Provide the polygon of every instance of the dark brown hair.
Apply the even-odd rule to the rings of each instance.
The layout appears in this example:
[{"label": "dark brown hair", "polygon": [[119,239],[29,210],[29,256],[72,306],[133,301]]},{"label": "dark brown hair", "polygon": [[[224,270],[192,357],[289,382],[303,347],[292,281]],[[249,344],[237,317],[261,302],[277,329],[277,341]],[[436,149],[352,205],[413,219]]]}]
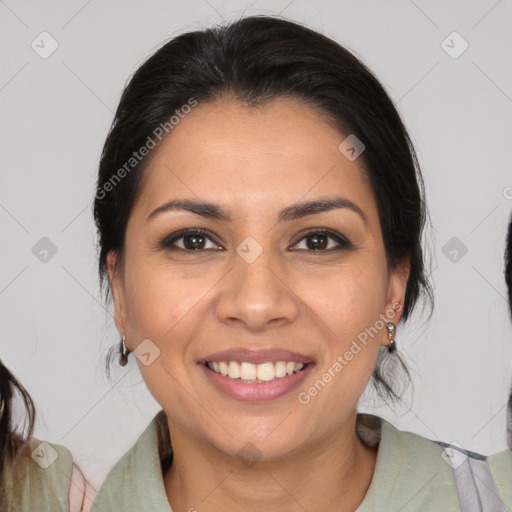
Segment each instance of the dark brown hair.
[{"label": "dark brown hair", "polygon": [[[505,277],[508,293],[508,298],[509,312],[512,320],[512,214],[509,221],[505,252],[505,264],[504,269]],[[507,441],[509,449],[512,450],[512,387],[509,393],[507,408]]]},{"label": "dark brown hair", "polygon": [[[35,407],[32,399],[27,391],[0,359],[0,504],[5,499],[4,492],[3,477],[6,466],[14,457],[24,444],[24,440],[30,438],[33,432],[35,421]],[[25,410],[25,416],[26,426],[24,434],[16,432],[16,426],[13,424],[12,411],[13,402],[17,395],[20,398]]]}]

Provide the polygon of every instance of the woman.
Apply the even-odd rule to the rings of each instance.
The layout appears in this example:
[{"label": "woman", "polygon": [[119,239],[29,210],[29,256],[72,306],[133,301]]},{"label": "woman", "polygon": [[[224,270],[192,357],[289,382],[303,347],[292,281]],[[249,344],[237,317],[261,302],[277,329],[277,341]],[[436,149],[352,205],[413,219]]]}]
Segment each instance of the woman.
[{"label": "woman", "polygon": [[459,496],[447,449],[419,436],[399,431],[381,418],[356,413],[356,404],[371,377],[379,393],[394,400],[401,394],[396,384],[406,374],[395,340],[396,325],[409,317],[419,297],[431,298],[420,241],[425,219],[422,181],[410,139],[389,97],[370,71],[347,50],[320,34],[282,18],[246,17],[226,26],[184,34],[165,44],[138,69],[124,91],[101,157],[93,214],[98,229],[100,282],[113,295],[115,324],[121,335],[121,364],[133,351],[148,389],[163,408],[139,439],[110,472],[100,490],[93,509],[119,511],[286,511],[460,510]]},{"label": "woman", "polygon": [[[0,360],[0,512],[46,512],[66,511],[77,512],[90,510],[95,491],[88,483],[77,466],[73,463],[71,454],[64,446],[40,441],[32,437],[35,419],[35,407],[29,394]],[[18,395],[26,412],[28,426],[24,434],[17,432],[13,425],[12,411],[13,401]]]},{"label": "woman", "polygon": [[[504,503],[512,502],[512,388],[509,394],[507,408],[507,441],[509,449],[496,454],[489,457],[489,464],[493,475],[500,493],[504,498]],[[509,310],[512,319],[512,214],[509,221],[505,253],[505,277],[508,293]]]}]

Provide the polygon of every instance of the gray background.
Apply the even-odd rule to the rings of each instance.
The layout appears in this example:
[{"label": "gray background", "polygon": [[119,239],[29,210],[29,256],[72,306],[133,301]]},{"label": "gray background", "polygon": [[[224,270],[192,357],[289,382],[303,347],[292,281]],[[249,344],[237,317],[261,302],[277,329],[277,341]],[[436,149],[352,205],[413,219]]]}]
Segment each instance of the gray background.
[{"label": "gray background", "polygon": [[[507,310],[503,271],[503,253],[507,219],[512,207],[512,55],[512,1],[324,1],[284,0],[243,2],[214,0],[162,1],[30,1],[0,0],[0,64],[1,149],[0,225],[2,234],[0,269],[1,357],[32,393],[38,409],[36,437],[68,446],[88,477],[97,484],[143,430],[159,407],[145,389],[134,360],[124,369],[115,366],[111,384],[104,375],[104,352],[119,339],[111,315],[101,303],[97,282],[95,236],[91,207],[99,154],[125,82],[147,56],[170,37],[242,14],[277,13],[315,28],[350,48],[374,71],[395,100],[416,145],[425,177],[432,224],[425,237],[431,249],[436,308],[430,324],[420,316],[398,330],[399,349],[407,355],[415,387],[402,406],[393,409],[365,398],[361,407],[391,420],[397,427],[487,453],[504,448],[505,403],[512,370],[512,332]],[[47,31],[59,47],[45,59],[31,47],[32,41],[40,53],[52,48]],[[48,245],[47,236],[58,252],[38,253]],[[455,59],[465,43],[451,32],[457,31],[470,47]]]}]

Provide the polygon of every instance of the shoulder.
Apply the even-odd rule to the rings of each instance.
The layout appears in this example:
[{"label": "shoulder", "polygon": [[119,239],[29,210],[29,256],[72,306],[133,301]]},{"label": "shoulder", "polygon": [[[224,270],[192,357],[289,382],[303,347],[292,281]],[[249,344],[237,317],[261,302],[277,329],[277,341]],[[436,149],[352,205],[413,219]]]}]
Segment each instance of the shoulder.
[{"label": "shoulder", "polygon": [[34,438],[31,438],[22,445],[14,458],[8,465],[6,469],[5,485],[7,497],[10,506],[9,510],[16,511],[26,510],[53,511],[58,509],[68,510],[68,501],[73,463],[70,451],[63,446]]},{"label": "shoulder", "polygon": [[[384,503],[392,510],[404,510],[428,512],[441,510],[448,512],[461,510],[458,486],[464,487],[465,483],[457,482],[453,459],[448,444],[443,445],[415,433],[400,430],[384,419],[369,415],[363,415],[375,426],[371,429],[376,430],[375,424],[378,423],[380,441],[377,453],[377,460],[373,479],[367,494],[358,512],[366,512],[379,509],[379,504]],[[472,466],[468,461],[474,457],[481,460],[486,458],[471,452],[460,452],[461,457],[465,462],[464,468],[471,471]],[[461,460],[457,456],[457,463]]]},{"label": "shoulder", "polygon": [[165,412],[160,411],[133,445],[111,469],[100,487],[92,508],[92,512],[100,512],[104,510],[122,510],[126,512],[133,511],[141,512],[146,510],[154,512],[170,511],[164,487],[162,469],[162,454],[159,445],[160,435],[166,424]]},{"label": "shoulder", "polygon": [[[443,449],[435,442],[418,434],[398,429],[385,420],[381,419],[382,431],[382,438],[379,454],[385,462],[385,467],[379,468],[382,472],[387,471],[389,475],[393,475],[395,485],[391,487],[383,485],[380,491],[388,495],[390,499],[396,499],[402,508],[406,503],[417,504],[411,510],[437,510],[459,510],[459,505],[454,476],[452,468],[443,456]],[[386,475],[381,474],[383,483],[387,481]],[[396,484],[396,491],[392,489]]]},{"label": "shoulder", "polygon": [[489,464],[491,472],[502,499],[506,506],[512,508],[512,450],[505,450],[488,457],[487,460]]},{"label": "shoulder", "polygon": [[455,486],[452,468],[443,453],[444,449],[439,443],[412,432],[401,430],[382,418],[367,414],[360,414],[358,418],[357,430],[363,441],[370,445],[378,445],[378,451],[377,470],[381,463],[405,476],[414,468],[414,474],[430,474],[433,470],[440,475],[442,480],[452,486]]}]

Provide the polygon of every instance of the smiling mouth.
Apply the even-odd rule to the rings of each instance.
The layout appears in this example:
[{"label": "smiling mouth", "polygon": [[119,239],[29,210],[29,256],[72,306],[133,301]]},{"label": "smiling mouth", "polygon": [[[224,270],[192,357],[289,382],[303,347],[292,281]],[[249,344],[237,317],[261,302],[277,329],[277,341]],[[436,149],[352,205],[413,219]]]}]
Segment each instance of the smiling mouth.
[{"label": "smiling mouth", "polygon": [[279,361],[275,363],[267,362],[259,364],[255,364],[248,362],[239,363],[235,361],[206,361],[204,364],[209,370],[225,377],[245,383],[266,383],[298,373],[304,370],[310,363],[302,363],[291,361]]}]

